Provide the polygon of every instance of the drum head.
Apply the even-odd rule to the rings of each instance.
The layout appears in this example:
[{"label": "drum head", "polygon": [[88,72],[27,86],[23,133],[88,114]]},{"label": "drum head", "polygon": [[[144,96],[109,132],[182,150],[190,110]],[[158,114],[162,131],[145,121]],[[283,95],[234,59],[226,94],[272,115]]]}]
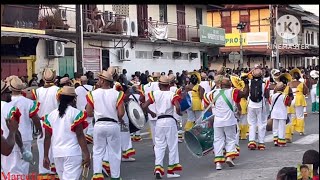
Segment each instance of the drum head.
[{"label": "drum head", "polygon": [[137,128],[142,130],[146,123],[146,119],[143,111],[139,104],[136,101],[132,100],[131,100],[127,103],[126,108],[127,114],[130,122]]}]

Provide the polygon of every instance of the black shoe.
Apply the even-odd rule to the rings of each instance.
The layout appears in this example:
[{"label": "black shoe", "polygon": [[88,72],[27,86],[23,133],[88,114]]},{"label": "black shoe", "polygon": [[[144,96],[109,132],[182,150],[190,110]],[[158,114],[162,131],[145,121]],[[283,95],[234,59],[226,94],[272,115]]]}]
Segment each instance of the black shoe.
[{"label": "black shoe", "polygon": [[155,176],[156,176],[156,179],[162,179],[161,174],[157,172]]}]

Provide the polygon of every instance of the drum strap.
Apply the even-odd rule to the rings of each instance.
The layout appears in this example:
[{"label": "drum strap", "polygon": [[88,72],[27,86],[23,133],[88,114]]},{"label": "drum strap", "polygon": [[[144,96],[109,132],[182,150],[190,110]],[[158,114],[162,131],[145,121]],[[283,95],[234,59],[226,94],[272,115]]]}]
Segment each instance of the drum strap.
[{"label": "drum strap", "polygon": [[105,117],[104,118],[100,118],[95,122],[104,121],[108,121],[117,123],[119,122],[111,118]]},{"label": "drum strap", "polygon": [[232,111],[233,111],[233,107],[229,100],[227,98],[225,94],[224,95],[224,90],[220,90],[219,94],[214,98],[214,102],[216,102],[217,99],[221,96],[222,96],[224,100],[227,104],[231,110]]}]

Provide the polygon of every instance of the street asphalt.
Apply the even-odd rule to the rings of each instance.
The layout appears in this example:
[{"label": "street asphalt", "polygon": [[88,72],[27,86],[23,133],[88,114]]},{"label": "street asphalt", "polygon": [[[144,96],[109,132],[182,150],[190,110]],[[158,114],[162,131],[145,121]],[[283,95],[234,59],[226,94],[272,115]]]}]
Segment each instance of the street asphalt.
[{"label": "street asphalt", "polygon": [[[311,149],[319,150],[319,114],[312,114],[309,106],[308,107],[308,116],[306,119],[304,136],[300,136],[296,133],[293,138],[293,143],[287,144],[287,147],[282,148],[273,146],[272,137],[272,132],[266,132],[266,151],[260,151],[257,150],[253,151],[247,149],[247,140],[240,141],[240,157],[234,161],[236,165],[235,167],[231,168],[224,165],[222,170],[217,171],[213,162],[214,155],[212,153],[200,158],[194,157],[188,150],[185,143],[179,143],[180,164],[184,167],[182,172],[177,172],[182,176],[178,179],[185,180],[219,179],[224,180],[268,180],[275,179],[278,171],[284,167],[292,166],[297,167],[298,164],[302,162],[302,156],[305,151]],[[121,176],[123,180],[150,180],[155,179],[153,174],[154,162],[154,156],[152,142],[148,135],[145,135],[143,140],[140,142],[133,142],[133,147],[136,149],[135,162],[122,162],[121,167]],[[38,172],[38,155],[36,141],[33,142],[33,150],[36,161],[36,165],[31,165],[30,172]],[[168,151],[167,151],[164,162],[165,171],[168,163]],[[90,171],[89,180],[92,176],[92,171]],[[309,105],[312,103],[310,103],[310,98],[307,99]],[[88,147],[92,150],[92,144]],[[165,175],[162,179],[166,179]],[[147,132],[145,130],[141,132]]]}]

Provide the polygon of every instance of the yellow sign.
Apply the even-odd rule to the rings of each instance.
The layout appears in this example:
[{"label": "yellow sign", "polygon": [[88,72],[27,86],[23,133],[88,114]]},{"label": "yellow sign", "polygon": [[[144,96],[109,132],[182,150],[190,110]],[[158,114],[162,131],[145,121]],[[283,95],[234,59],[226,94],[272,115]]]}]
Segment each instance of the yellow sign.
[{"label": "yellow sign", "polygon": [[36,34],[40,34],[44,35],[45,33],[45,31],[43,30],[31,29],[21,28],[9,27],[5,27],[1,26],[1,31],[14,32],[29,33]]},{"label": "yellow sign", "polygon": [[[240,33],[227,33],[229,34],[225,34],[225,46],[240,46]],[[243,40],[242,44],[243,46],[247,45],[246,36],[247,34],[246,33],[242,33],[242,42]]]}]

